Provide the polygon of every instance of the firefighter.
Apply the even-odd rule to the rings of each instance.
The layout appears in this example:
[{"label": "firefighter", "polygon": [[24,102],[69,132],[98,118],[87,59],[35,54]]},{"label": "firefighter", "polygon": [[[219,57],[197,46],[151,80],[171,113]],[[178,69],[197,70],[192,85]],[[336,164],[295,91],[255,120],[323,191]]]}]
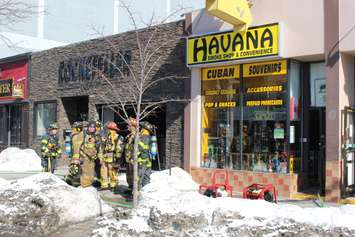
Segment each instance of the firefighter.
[{"label": "firefighter", "polygon": [[[97,120],[95,121],[96,125],[96,145],[98,152],[103,141],[103,138],[105,134],[104,128],[103,130],[101,121]],[[100,181],[101,178],[100,169],[101,168],[100,159],[96,159],[95,162],[95,166],[96,180],[99,181]],[[99,187],[99,183],[95,183],[95,186]]]},{"label": "firefighter", "polygon": [[96,135],[96,125],[95,121],[89,121],[87,128],[85,133],[84,131],[84,137],[83,142],[80,147],[80,161],[82,164],[81,166],[82,170],[82,174],[80,178],[80,182],[82,187],[88,187],[92,185],[94,181],[95,173],[95,161],[97,158],[98,153],[97,146],[97,139],[98,139]]},{"label": "firefighter", "polygon": [[115,122],[110,121],[106,123],[107,134],[102,138],[102,143],[100,147],[99,154],[99,158],[101,166],[100,170],[101,182],[101,190],[106,190],[110,188],[114,192],[118,185],[118,165],[121,158],[124,147],[124,141],[123,137],[118,134],[119,128]]},{"label": "firefighter", "polygon": [[80,186],[80,177],[82,172],[80,164],[80,148],[82,144],[84,139],[83,126],[81,122],[74,122],[72,129],[71,139],[72,151],[71,163],[69,165],[69,174],[65,177],[65,181],[70,185],[77,187]]},{"label": "firefighter", "polygon": [[126,193],[131,194],[133,190],[133,178],[134,180],[133,171],[133,163],[134,143],[134,138],[135,134],[137,131],[137,120],[132,117],[130,117],[128,121],[128,128],[129,132],[125,140],[125,160],[127,164],[126,173],[126,178],[128,185],[128,189]]},{"label": "firefighter", "polygon": [[154,129],[153,125],[143,120],[140,124],[141,127],[140,136],[138,143],[138,153],[137,157],[138,167],[138,190],[139,190],[147,184],[150,183],[150,178],[152,165],[152,161],[153,157],[152,158],[151,152],[152,136]]},{"label": "firefighter", "polygon": [[62,151],[61,150],[57,135],[58,129],[58,127],[56,123],[52,123],[47,130],[47,134],[41,139],[41,156],[42,160],[41,163],[44,172],[49,172],[53,173],[56,168],[57,161],[61,156]]},{"label": "firefighter", "polygon": [[80,122],[74,122],[73,126],[72,127],[71,141],[72,143],[72,162],[80,160],[80,148],[82,144],[84,139],[83,124]]}]

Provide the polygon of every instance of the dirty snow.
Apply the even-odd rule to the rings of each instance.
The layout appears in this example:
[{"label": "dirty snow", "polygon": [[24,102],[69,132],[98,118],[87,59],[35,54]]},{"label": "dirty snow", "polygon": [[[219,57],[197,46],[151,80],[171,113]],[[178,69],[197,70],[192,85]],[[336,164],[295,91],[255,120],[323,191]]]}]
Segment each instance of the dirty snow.
[{"label": "dirty snow", "polygon": [[[337,207],[317,208],[303,208],[293,205],[279,204],[279,205],[261,200],[249,200],[225,197],[213,199],[197,193],[198,186],[192,179],[190,175],[180,168],[173,168],[171,176],[167,170],[160,172],[153,173],[151,177],[151,183],[144,187],[141,193],[140,201],[137,209],[133,211],[131,219],[125,220],[106,219],[99,222],[100,227],[93,232],[93,236],[110,236],[114,233],[122,233],[118,236],[128,236],[133,233],[156,233],[169,235],[170,231],[187,231],[195,231],[201,235],[216,234],[228,235],[227,232],[234,228],[236,230],[252,226],[263,228],[267,228],[270,233],[270,223],[277,229],[278,226],[287,230],[287,226],[291,226],[296,230],[304,225],[310,227],[306,230],[312,231],[315,228],[325,231],[336,228],[340,229],[347,228],[353,235],[355,230],[355,206],[351,205],[346,205]],[[166,227],[168,232],[163,233]],[[123,230],[127,231],[125,235]]]},{"label": "dirty snow", "polygon": [[27,171],[41,171],[42,167],[41,166],[41,159],[34,150],[30,149],[23,149],[23,150],[15,147],[11,147],[4,150],[0,153],[0,171],[26,172]]},{"label": "dirty snow", "polygon": [[[59,217],[58,226],[70,223],[74,223],[86,220],[90,218],[98,216],[105,213],[111,212],[114,210],[106,204],[104,202],[99,196],[98,192],[93,188],[75,188],[68,185],[62,180],[56,176],[50,173],[40,173],[21,179],[4,182],[0,187],[0,197],[10,192],[19,196],[24,193],[29,192],[32,197],[36,199],[41,199],[45,204],[52,208]],[[3,202],[0,208],[0,214],[2,210],[8,214],[19,215],[9,201],[7,206]]]}]

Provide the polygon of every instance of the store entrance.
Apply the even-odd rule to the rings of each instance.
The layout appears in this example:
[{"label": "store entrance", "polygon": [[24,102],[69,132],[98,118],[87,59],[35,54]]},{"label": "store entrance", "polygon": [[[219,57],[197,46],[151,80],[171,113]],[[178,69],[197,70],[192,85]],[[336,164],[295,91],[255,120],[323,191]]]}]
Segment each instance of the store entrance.
[{"label": "store entrance", "polygon": [[[167,165],[165,150],[166,138],[166,111],[165,107],[162,107],[156,111],[145,118],[143,120],[148,122],[156,126],[156,132],[158,147],[159,154],[159,158],[154,160],[152,170],[159,170],[159,168],[164,169]],[[96,108],[100,116],[100,120],[105,124],[108,121],[115,121],[118,125],[121,130],[121,135],[125,137],[128,133],[127,125],[125,121],[119,116],[108,106],[103,105]],[[133,109],[126,109],[128,115],[133,115],[134,113]]]},{"label": "store entrance", "polygon": [[26,138],[25,133],[26,129],[25,126],[27,126],[26,120],[28,119],[28,106],[21,104],[15,104],[13,105],[1,105],[0,108],[0,148],[4,148],[9,146],[24,147],[26,146]]},{"label": "store entrance", "polygon": [[307,166],[308,174],[309,186],[316,189],[320,194],[324,194],[325,188],[325,108],[317,108],[309,110],[309,149]]},{"label": "store entrance", "polygon": [[88,118],[88,103],[89,101],[88,96],[80,96],[76,97],[68,97],[62,98],[63,105],[66,113],[69,120],[70,124],[72,124],[76,121],[86,121]]}]

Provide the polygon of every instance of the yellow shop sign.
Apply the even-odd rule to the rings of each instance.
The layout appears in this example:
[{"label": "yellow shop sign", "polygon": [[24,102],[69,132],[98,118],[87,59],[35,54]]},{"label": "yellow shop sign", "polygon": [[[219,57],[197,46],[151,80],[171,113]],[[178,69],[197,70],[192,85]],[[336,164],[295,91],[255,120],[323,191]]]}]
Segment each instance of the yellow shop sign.
[{"label": "yellow shop sign", "polygon": [[236,32],[229,32],[219,33],[203,36],[192,37],[188,39],[187,48],[188,46],[188,64],[189,66],[201,64],[238,60],[269,56],[275,56],[279,55],[279,24],[273,24],[254,27],[250,27],[246,33],[244,34]]},{"label": "yellow shop sign", "polygon": [[219,80],[232,79],[239,78],[240,76],[240,67],[239,65],[236,65],[232,66],[218,67],[202,69],[202,80],[206,81],[211,80]]},{"label": "yellow shop sign", "polygon": [[244,64],[243,67],[243,77],[253,77],[264,76],[279,75],[283,75],[287,74],[287,61],[285,60],[278,60],[280,61],[264,62],[260,63]]}]

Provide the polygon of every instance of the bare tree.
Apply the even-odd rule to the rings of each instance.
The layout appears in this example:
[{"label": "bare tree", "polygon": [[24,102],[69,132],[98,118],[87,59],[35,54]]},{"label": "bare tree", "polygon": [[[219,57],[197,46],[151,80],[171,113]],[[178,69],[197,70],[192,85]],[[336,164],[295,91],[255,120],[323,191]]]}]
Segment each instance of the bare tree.
[{"label": "bare tree", "polygon": [[[37,7],[29,3],[25,0],[0,0],[0,29],[1,31],[8,30],[14,30],[14,28],[17,23],[24,22],[37,13],[36,8]],[[1,41],[7,45],[7,46],[12,47],[14,46],[14,42],[13,42],[7,37],[4,34],[0,33],[0,41]]]},{"label": "bare tree", "polygon": [[[90,73],[95,74],[96,79],[89,82],[84,80],[81,84],[81,89],[86,91],[90,88],[95,87],[95,83],[101,83],[101,88],[105,87],[109,90],[96,91],[95,94],[113,111],[128,124],[130,116],[134,116],[137,122],[137,131],[140,131],[140,122],[163,105],[170,102],[183,102],[188,101],[184,98],[175,98],[172,96],[157,93],[153,102],[148,95],[150,90],[157,87],[160,84],[168,81],[172,83],[180,83],[179,81],[187,78],[186,74],[187,68],[184,73],[168,72],[158,78],[155,76],[160,69],[162,63],[167,57],[165,51],[168,51],[169,43],[178,40],[172,35],[169,40],[164,42],[158,37],[165,32],[161,25],[174,15],[182,11],[181,7],[162,20],[158,21],[154,14],[146,22],[134,13],[130,7],[125,2],[121,2],[121,6],[127,13],[132,24],[133,30],[128,36],[132,38],[128,44],[123,38],[118,42],[115,37],[105,37],[100,30],[94,29],[96,35],[101,36],[103,41],[109,46],[109,51],[117,54],[120,60],[120,65],[108,55],[104,57],[104,62],[100,63],[100,66],[93,64],[89,66]],[[138,164],[137,160],[138,152],[138,144],[140,137],[140,132],[134,133],[133,168],[134,177],[133,192],[133,204],[136,208],[138,201]],[[109,67],[113,68],[117,73],[120,80],[113,80],[111,75],[105,70]],[[127,54],[126,48],[133,49],[131,54]],[[144,25],[144,29],[139,27]],[[179,41],[184,39],[178,38]]]}]

